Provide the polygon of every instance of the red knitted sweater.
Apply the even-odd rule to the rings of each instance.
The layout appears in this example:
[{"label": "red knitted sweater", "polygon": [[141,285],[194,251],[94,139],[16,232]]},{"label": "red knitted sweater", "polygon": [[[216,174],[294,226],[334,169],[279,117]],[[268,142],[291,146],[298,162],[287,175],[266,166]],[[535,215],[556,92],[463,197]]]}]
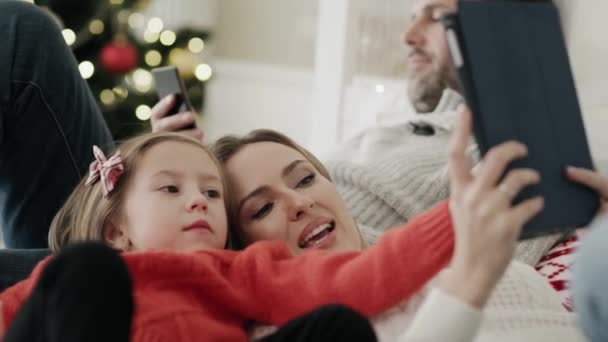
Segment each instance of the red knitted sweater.
[{"label": "red knitted sweater", "polygon": [[[405,226],[389,231],[373,246],[361,252],[333,253],[313,250],[295,258],[282,242],[259,242],[242,251],[212,250],[187,253],[164,251],[129,252],[122,255],[132,274],[136,307],[131,341],[141,342],[224,341],[247,341],[246,323],[252,321],[281,325],[295,316],[325,304],[336,303],[345,304],[368,316],[378,314],[414,294],[449,261],[453,250],[453,231],[446,200],[427,213],[412,220]],[[5,322],[7,328],[32,289],[44,266],[38,265],[30,277],[0,294]]]}]

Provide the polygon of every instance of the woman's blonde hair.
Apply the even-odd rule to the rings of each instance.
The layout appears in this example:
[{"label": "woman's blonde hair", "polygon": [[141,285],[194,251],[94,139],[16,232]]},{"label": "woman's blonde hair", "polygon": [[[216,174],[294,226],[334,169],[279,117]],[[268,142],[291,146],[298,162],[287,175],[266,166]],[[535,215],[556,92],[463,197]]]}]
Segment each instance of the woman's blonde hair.
[{"label": "woman's blonde hair", "polygon": [[[230,135],[222,137],[210,146],[211,151],[220,162],[224,165],[232,157],[242,149],[248,145],[261,142],[274,142],[291,148],[297,151],[305,157],[321,175],[331,181],[329,173],[321,161],[316,158],[313,154],[290,138],[283,134],[273,130],[265,129],[257,129],[243,136]],[[243,248],[245,244],[239,239],[240,233],[236,199],[231,192],[227,192],[226,199],[226,209],[227,209],[231,240],[231,247],[238,248]],[[229,188],[231,188],[230,181],[227,176],[225,182]]]},{"label": "woman's blonde hair", "polygon": [[218,168],[222,179],[224,179],[221,165],[209,150],[200,142],[192,138],[176,133],[150,133],[127,140],[116,149],[120,151],[124,167],[124,173],[120,176],[113,189],[105,198],[100,180],[90,185],[85,185],[86,179],[82,179],[52,221],[49,233],[49,245],[52,250],[56,251],[70,243],[80,241],[104,241],[104,230],[120,212],[126,191],[128,182],[142,157],[150,148],[164,142],[177,142],[186,143],[198,147],[212,159]]}]

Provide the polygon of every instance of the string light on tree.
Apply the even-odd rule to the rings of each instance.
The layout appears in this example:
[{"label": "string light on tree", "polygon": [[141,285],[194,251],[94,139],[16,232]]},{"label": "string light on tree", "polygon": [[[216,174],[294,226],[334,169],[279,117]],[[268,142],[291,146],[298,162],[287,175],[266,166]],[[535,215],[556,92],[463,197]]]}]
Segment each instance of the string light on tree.
[{"label": "string light on tree", "polygon": [[131,13],[128,19],[128,23],[131,28],[134,29],[138,29],[143,28],[143,27],[145,23],[145,19],[144,15],[138,12],[133,12],[135,13]]},{"label": "string light on tree", "polygon": [[196,78],[203,82],[207,81],[211,78],[212,74],[213,74],[212,69],[208,64],[202,63],[204,64],[201,64],[196,67],[195,74]]},{"label": "string light on tree", "polygon": [[62,32],[63,37],[66,43],[70,46],[74,44],[76,40],[76,35],[74,31],[70,29],[63,29]]},{"label": "string light on tree", "polygon": [[144,33],[144,41],[151,44],[156,42],[159,38],[159,33],[153,32],[149,30],[146,30]]},{"label": "string light on tree", "polygon": [[95,68],[92,62],[88,61],[84,61],[79,64],[79,70],[81,74],[81,75],[84,79],[88,79],[92,77],[95,71]]},{"label": "string light on tree", "polygon": [[159,34],[163,29],[164,28],[164,24],[162,20],[160,18],[156,17],[149,19],[148,25],[147,27],[149,31]]},{"label": "string light on tree", "polygon": [[151,67],[155,67],[159,66],[162,62],[162,55],[156,50],[149,50],[145,55],[145,61],[147,65]]},{"label": "string light on tree", "polygon": [[113,91],[108,89],[104,89],[101,93],[100,96],[100,100],[104,105],[109,106],[110,106],[115,103],[116,99],[116,97]]},{"label": "string light on tree", "polygon": [[112,89],[113,93],[117,96],[116,97],[123,100],[127,98],[129,94],[129,93],[127,88],[123,86],[117,86]]},{"label": "string light on tree", "polygon": [[199,55],[194,54],[187,49],[179,48],[173,48],[169,53],[168,60],[169,64],[177,66],[180,76],[186,79],[190,79],[194,77],[195,70],[197,66],[201,63],[201,59]]},{"label": "string light on tree", "polygon": [[117,18],[120,24],[127,24],[128,22],[129,17],[131,13],[129,10],[128,10],[125,9],[118,12]]},{"label": "string light on tree", "polygon": [[138,69],[133,72],[132,78],[134,86],[136,90],[142,93],[146,93],[151,91],[153,84],[153,77],[151,73],[146,70],[142,69]]},{"label": "string light on tree", "polygon": [[164,30],[160,35],[160,43],[166,46],[170,46],[174,44],[176,40],[176,34],[172,31],[168,30]]},{"label": "string light on tree", "polygon": [[145,121],[150,119],[151,115],[151,109],[149,106],[145,105],[141,105],[136,108],[136,113],[135,111],[136,117],[140,120]]},{"label": "string light on tree", "polygon": [[93,34],[98,35],[104,32],[105,27],[104,22],[98,19],[95,19],[91,21],[89,25],[89,31]]},{"label": "string light on tree", "polygon": [[193,53],[199,53],[203,51],[205,46],[205,45],[204,41],[200,38],[196,37],[195,38],[191,38],[188,43],[188,49]]}]

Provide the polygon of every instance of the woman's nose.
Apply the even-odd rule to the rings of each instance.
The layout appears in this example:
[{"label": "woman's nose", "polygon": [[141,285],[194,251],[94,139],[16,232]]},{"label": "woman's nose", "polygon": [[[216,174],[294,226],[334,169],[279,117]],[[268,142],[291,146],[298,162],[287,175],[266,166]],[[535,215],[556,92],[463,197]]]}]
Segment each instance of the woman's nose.
[{"label": "woman's nose", "polygon": [[299,219],[309,210],[314,207],[314,203],[313,199],[296,191],[292,191],[290,194],[290,203],[288,215],[290,220],[295,221]]}]

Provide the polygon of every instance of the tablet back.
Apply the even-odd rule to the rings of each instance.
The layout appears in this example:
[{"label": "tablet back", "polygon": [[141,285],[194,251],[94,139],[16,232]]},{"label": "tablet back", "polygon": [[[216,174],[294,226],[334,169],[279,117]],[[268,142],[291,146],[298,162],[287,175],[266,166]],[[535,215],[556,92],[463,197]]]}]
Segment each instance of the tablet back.
[{"label": "tablet back", "polygon": [[517,140],[527,144],[529,151],[528,157],[512,164],[510,168],[527,167],[535,169],[541,173],[542,181],[538,186],[528,187],[516,200],[516,204],[524,199],[540,194],[545,198],[545,209],[524,228],[522,238],[530,238],[563,229],[587,225],[595,214],[598,207],[597,195],[589,189],[568,181],[565,176],[565,165],[592,168],[592,162],[557,9],[551,1],[539,1],[533,2],[498,0],[482,1],[464,0],[459,2],[459,9],[456,16],[446,21],[449,38],[455,38],[458,44],[460,56],[454,56],[454,46],[451,46],[455,62],[460,65],[458,69],[467,101],[474,113],[474,129],[482,154],[495,145],[510,140]]}]

